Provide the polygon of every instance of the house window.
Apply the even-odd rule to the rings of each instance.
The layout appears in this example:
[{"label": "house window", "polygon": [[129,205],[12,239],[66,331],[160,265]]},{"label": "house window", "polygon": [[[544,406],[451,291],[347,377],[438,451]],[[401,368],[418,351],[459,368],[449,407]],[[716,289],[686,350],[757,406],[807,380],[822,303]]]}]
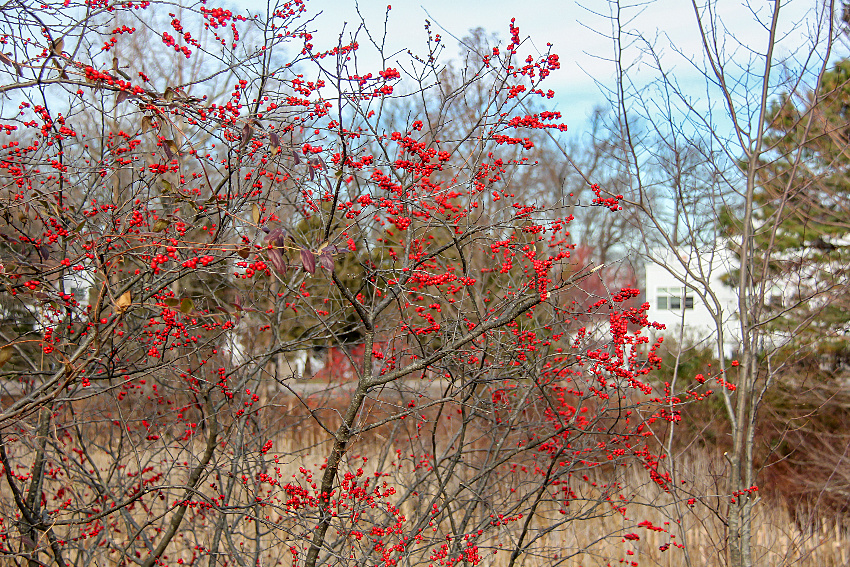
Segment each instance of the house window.
[{"label": "house window", "polygon": [[681,310],[684,302],[684,309],[694,309],[694,299],[693,295],[686,295],[684,287],[659,287],[657,290],[657,305],[658,309],[667,310]]}]

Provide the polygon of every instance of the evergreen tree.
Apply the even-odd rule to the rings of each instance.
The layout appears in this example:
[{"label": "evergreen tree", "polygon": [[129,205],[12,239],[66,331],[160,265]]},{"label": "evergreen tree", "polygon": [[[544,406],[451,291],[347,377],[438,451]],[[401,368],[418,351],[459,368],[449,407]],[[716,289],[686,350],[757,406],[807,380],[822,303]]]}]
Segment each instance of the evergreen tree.
[{"label": "evergreen tree", "polygon": [[[769,261],[758,263],[752,274],[753,285],[762,291],[763,320],[770,321],[766,336],[786,338],[794,348],[812,347],[814,353],[844,355],[848,350],[846,344],[850,331],[849,302],[846,293],[850,264],[850,189],[847,176],[850,165],[850,59],[843,59],[824,75],[819,88],[784,96],[773,105],[766,119],[765,142],[770,151],[762,155],[758,170],[759,187],[756,194],[755,223],[755,246]],[[726,217],[732,232],[737,224],[734,213]]]}]

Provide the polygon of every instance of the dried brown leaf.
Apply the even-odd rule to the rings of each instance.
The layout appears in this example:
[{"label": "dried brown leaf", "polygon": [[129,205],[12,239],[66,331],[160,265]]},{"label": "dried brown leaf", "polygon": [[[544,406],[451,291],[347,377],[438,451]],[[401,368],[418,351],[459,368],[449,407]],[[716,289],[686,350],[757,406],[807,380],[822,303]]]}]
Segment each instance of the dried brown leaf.
[{"label": "dried brown leaf", "polygon": [[13,346],[9,345],[0,348],[0,367],[6,364],[11,358],[14,352]]},{"label": "dried brown leaf", "polygon": [[118,311],[121,312],[125,311],[132,303],[132,298],[131,293],[129,290],[124,293],[117,299],[115,304]]},{"label": "dried brown leaf", "polygon": [[51,47],[51,52],[55,55],[61,55],[63,51],[64,47],[64,39],[60,37],[52,42]]},{"label": "dried brown leaf", "polygon": [[69,78],[67,74],[64,70],[62,66],[58,61],[54,59],[52,62],[54,67],[58,70],[60,71],[60,77],[64,79],[68,79]]},{"label": "dried brown leaf", "polygon": [[176,143],[173,140],[169,139],[162,142],[162,146],[167,158],[170,160],[174,159],[177,156],[178,150]]}]

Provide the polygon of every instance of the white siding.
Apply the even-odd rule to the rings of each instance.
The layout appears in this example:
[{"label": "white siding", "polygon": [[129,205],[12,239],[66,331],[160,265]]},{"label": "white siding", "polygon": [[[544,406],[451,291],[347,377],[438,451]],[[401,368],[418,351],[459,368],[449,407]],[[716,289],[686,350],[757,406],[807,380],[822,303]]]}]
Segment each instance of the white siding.
[{"label": "white siding", "polygon": [[[709,348],[716,349],[717,341],[716,319],[722,321],[724,340],[724,353],[730,358],[737,349],[740,339],[739,321],[737,317],[738,301],[737,291],[724,282],[724,277],[735,269],[736,259],[723,243],[719,243],[713,248],[708,247],[699,251],[679,250],[678,254],[671,250],[654,250],[646,266],[644,287],[647,301],[650,305],[648,319],[666,325],[666,330],[659,333],[678,340],[682,326],[687,343],[698,342]],[[706,282],[708,286],[687,275],[686,267]],[[717,302],[706,292],[706,288],[712,292]],[[687,303],[688,308],[682,309],[682,303]],[[719,309],[719,318],[714,317]]]}]

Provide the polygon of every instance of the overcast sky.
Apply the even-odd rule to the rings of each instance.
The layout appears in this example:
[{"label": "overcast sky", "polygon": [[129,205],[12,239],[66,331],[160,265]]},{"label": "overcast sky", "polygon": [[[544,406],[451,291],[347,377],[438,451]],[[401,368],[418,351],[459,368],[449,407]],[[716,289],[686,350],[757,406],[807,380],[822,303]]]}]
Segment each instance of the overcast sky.
[{"label": "overcast sky", "polygon": [[[482,27],[506,40],[511,17],[515,18],[522,38],[530,37],[539,51],[545,51],[547,42],[554,44],[553,51],[559,55],[562,68],[548,80],[548,87],[557,91],[556,103],[575,136],[587,130],[587,118],[595,105],[604,103],[605,99],[594,79],[607,86],[613,86],[614,66],[608,59],[612,58],[611,22],[606,18],[613,12],[608,0],[433,0],[423,1],[395,0],[389,13],[387,45],[391,52],[408,48],[422,52],[426,43],[425,19],[432,21],[434,33],[440,33],[447,43],[444,58],[454,57],[459,51],[450,36],[463,37],[471,28]],[[674,70],[680,83],[693,85],[697,97],[704,88],[697,69],[669,48],[674,45],[693,60],[700,61],[701,43],[690,0],[626,0],[621,3],[639,7],[624,8],[621,15],[627,29],[637,31],[663,53],[665,65]],[[768,32],[757,20],[768,21],[773,0],[718,0],[717,4],[727,33],[739,38],[743,48],[726,35],[727,51],[736,50],[743,58],[748,50],[760,51]],[[354,0],[310,0],[307,4],[309,14],[321,12],[311,26],[315,31],[313,42],[317,47],[335,45],[345,23],[351,31],[360,23]],[[779,49],[780,55],[802,45],[809,34],[805,13],[821,0],[783,0],[781,30],[785,37]],[[360,0],[359,9],[371,31],[382,31],[389,0]],[[241,5],[252,11],[264,10],[265,0],[249,0]],[[631,54],[637,56],[637,45],[633,44]]]}]

